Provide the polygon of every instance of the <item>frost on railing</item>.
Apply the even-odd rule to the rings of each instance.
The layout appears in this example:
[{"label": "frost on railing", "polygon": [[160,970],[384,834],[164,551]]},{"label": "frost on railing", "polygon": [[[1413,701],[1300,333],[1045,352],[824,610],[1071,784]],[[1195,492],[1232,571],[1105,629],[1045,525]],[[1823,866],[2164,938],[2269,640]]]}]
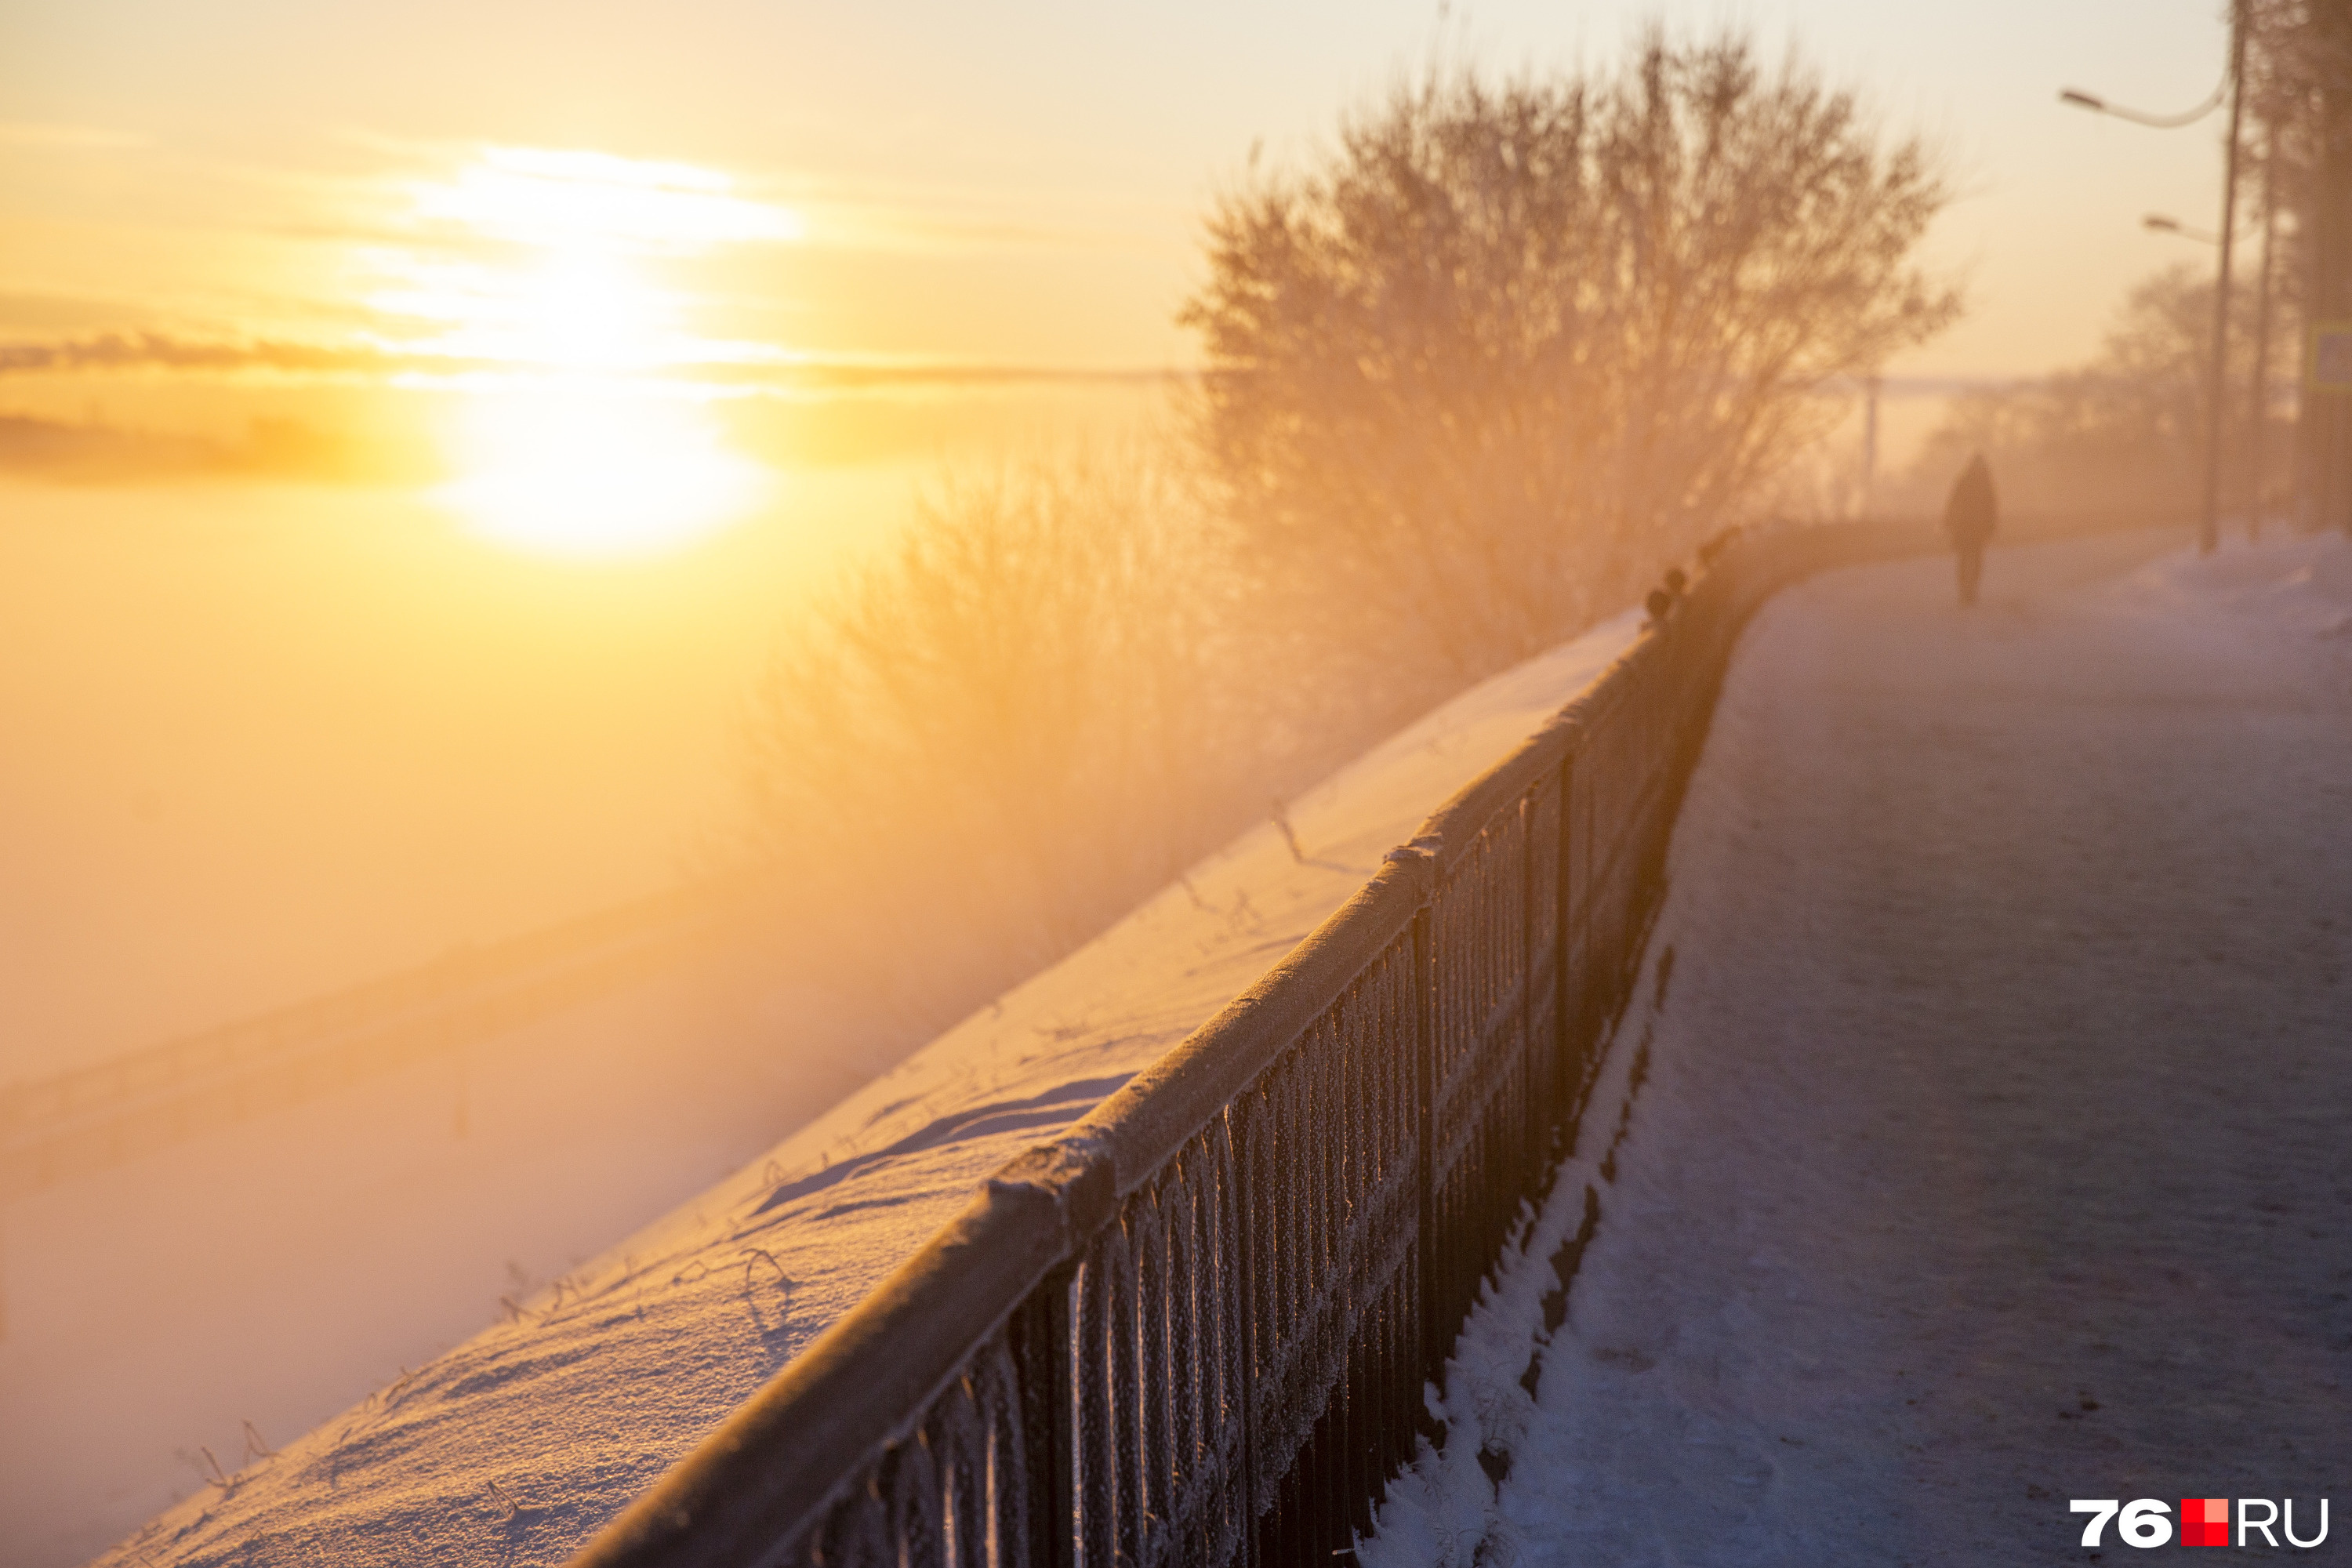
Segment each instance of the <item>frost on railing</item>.
[{"label": "frost on railing", "polygon": [[1347,1547],[1426,1422],[1423,1400],[1530,1188],[1572,1131],[1659,897],[1673,816],[1739,625],[1777,586],[1819,566],[1904,550],[1906,537],[1862,527],[1792,531],[1734,547],[1619,661],[1543,731],[1462,791],[1361,891],[1249,991],[1063,1136],[1013,1163],[947,1227],[587,1547],[582,1564],[1066,1564],[1074,1568],[1325,1562]]}]

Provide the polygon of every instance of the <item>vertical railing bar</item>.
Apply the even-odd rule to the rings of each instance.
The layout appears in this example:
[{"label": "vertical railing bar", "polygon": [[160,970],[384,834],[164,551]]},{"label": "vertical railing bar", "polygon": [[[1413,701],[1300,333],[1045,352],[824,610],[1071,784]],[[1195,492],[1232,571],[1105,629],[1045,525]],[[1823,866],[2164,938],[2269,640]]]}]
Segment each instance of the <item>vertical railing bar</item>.
[{"label": "vertical railing bar", "polygon": [[1520,880],[1520,961],[1518,988],[1519,1049],[1525,1101],[1522,1110],[1522,1184],[1529,1184],[1538,1177],[1544,1159],[1543,1114],[1538,1089],[1543,1079],[1538,1070],[1535,1018],[1536,931],[1538,918],[1538,876],[1539,831],[1536,824],[1542,780],[1538,775],[1522,797],[1518,811],[1522,841]]},{"label": "vertical railing bar", "polygon": [[1576,1107],[1576,1091],[1570,1088],[1571,1054],[1576,1036],[1570,1021],[1570,934],[1573,892],[1573,794],[1576,751],[1572,745],[1563,754],[1558,770],[1559,812],[1554,946],[1554,1050],[1556,1054],[1555,1094],[1560,1098],[1552,1113],[1563,1121]]},{"label": "vertical railing bar", "polygon": [[1438,1033],[1434,993],[1435,857],[1421,847],[1423,877],[1420,905],[1412,919],[1412,999],[1414,1115],[1418,1171],[1417,1178],[1418,1370],[1414,1387],[1416,1421],[1435,1442],[1444,1437],[1420,1393],[1422,1384],[1440,1373],[1442,1348],[1438,1339],[1439,1250],[1435,1243],[1435,1166],[1437,1068],[1435,1055]]},{"label": "vertical railing bar", "polygon": [[1239,1261],[1240,1349],[1241,1386],[1235,1392],[1241,1427],[1242,1510],[1238,1528],[1244,1568],[1257,1568],[1259,1535],[1257,1384],[1263,1363],[1260,1341],[1256,1258],[1258,1226],[1253,1174],[1254,1118],[1262,1090],[1254,1089],[1238,1097],[1225,1110],[1234,1185],[1232,1212],[1236,1221],[1235,1250]]},{"label": "vertical railing bar", "polygon": [[1114,1556],[1118,1489],[1115,1426],[1111,1392],[1109,1311],[1112,1294],[1098,1240],[1081,1273],[1073,1312],[1074,1359],[1077,1368],[1073,1439],[1078,1446],[1079,1514],[1076,1531],[1080,1560],[1086,1568],[1109,1563]]},{"label": "vertical railing bar", "polygon": [[1054,1270],[1038,1285],[1022,1311],[1021,1331],[1014,1342],[1022,1400],[1024,1461],[1027,1468],[1028,1540],[1037,1568],[1074,1568],[1076,1562],[1076,1395],[1073,1363],[1076,1353],[1076,1313],[1072,1310],[1076,1267],[1074,1262]]}]

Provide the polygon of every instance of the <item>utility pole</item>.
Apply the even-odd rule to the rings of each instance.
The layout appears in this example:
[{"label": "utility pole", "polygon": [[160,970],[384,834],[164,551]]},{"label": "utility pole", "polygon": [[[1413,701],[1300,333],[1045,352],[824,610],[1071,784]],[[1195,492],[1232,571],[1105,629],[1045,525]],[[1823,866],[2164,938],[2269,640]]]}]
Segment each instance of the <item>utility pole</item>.
[{"label": "utility pole", "polygon": [[[2202,495],[2198,536],[2200,553],[2210,553],[2217,546],[2222,452],[2222,410],[2227,389],[2227,345],[2235,218],[2236,188],[2244,100],[2243,88],[2244,61],[2251,25],[2248,0],[2231,0],[2228,67],[2213,95],[2199,107],[2179,114],[2153,114],[2109,102],[2098,95],[2070,87],[2058,94],[2062,102],[2158,129],[2179,129],[2197,122],[2226,100],[2230,106],[2221,224],[2216,239],[2220,249],[2210,352],[2205,387],[2207,421]],[[2148,226],[2201,238],[2173,220],[2150,217]],[[2352,15],[2352,0],[2314,0],[2315,4]]]},{"label": "utility pole", "polygon": [[1872,515],[1878,448],[1879,406],[1882,376],[1874,371],[1868,379],[1864,441],[1861,515],[1866,521]]},{"label": "utility pole", "polygon": [[[2253,331],[2255,352],[2250,384],[2242,449],[2234,467],[2240,480],[2232,491],[2244,507],[2250,542],[2259,539],[2265,509],[2267,426],[2272,380],[2269,362],[2273,323],[2273,283],[2276,252],[2276,128],[2268,131],[2262,163],[2263,242],[2256,321]],[[2146,229],[2219,247],[2222,237],[2191,227],[2164,215],[2150,214],[2142,220]],[[2227,398],[2225,362],[2222,396]]]},{"label": "utility pole", "polygon": [[2259,539],[2265,505],[2265,461],[2270,382],[2269,353],[2273,331],[2273,290],[2276,241],[2276,174],[2277,128],[2273,123],[2265,130],[2262,171],[2263,247],[2255,331],[2255,346],[2246,456],[2249,540]]},{"label": "utility pole", "polygon": [[2210,553],[2218,547],[2218,517],[2221,475],[2223,411],[2227,390],[2227,348],[2239,156],[2243,104],[2243,65],[2248,32],[2245,0],[2233,0],[2231,6],[2231,51],[2229,79],[2230,110],[2218,271],[2208,385],[2205,470],[2198,537],[2200,553]]}]

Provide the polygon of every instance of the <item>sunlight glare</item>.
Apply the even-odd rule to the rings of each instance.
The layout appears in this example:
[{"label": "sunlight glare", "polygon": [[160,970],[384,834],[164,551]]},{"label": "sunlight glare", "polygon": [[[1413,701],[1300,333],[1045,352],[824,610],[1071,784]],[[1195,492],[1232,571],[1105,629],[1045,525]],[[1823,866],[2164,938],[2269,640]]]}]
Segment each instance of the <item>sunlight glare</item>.
[{"label": "sunlight glare", "polygon": [[604,385],[559,384],[516,394],[478,396],[467,410],[463,446],[469,459],[463,476],[433,492],[436,501],[465,518],[479,536],[516,549],[582,559],[633,558],[671,551],[705,537],[754,510],[769,489],[765,469],[727,451],[693,406],[638,391]]},{"label": "sunlight glare", "polygon": [[629,160],[600,153],[487,147],[446,181],[415,188],[414,217],[430,229],[460,231],[475,258],[405,261],[393,268],[403,285],[371,300],[378,310],[438,324],[431,352],[497,368],[467,398],[456,447],[461,477],[435,491],[436,501],[463,516],[480,535],[520,549],[576,557],[625,558],[674,549],[734,521],[755,507],[768,487],[765,469],[724,449],[714,426],[676,378],[680,371],[736,351],[693,336],[686,322],[689,298],[661,283],[658,269],[723,244],[797,239],[801,225],[790,210],[734,195],[730,176],[685,165]]},{"label": "sunlight glare", "polygon": [[425,185],[416,190],[416,212],[424,219],[456,223],[474,234],[535,246],[622,247],[693,254],[718,244],[798,239],[803,231],[800,217],[790,209],[734,195],[730,176],[689,166],[630,160],[595,153],[490,147],[446,183]]}]

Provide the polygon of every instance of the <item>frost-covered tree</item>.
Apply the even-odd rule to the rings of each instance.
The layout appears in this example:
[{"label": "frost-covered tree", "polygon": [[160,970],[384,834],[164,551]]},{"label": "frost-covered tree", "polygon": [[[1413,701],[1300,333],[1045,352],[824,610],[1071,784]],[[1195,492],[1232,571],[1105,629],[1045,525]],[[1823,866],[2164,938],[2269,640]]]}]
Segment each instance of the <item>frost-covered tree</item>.
[{"label": "frost-covered tree", "polygon": [[1349,120],[1330,153],[1299,172],[1251,172],[1209,219],[1206,280],[1181,314],[1206,350],[1196,434],[1251,561],[1279,599],[1359,615],[1349,640],[1426,661],[1454,681],[1506,665],[1637,595],[1643,578],[1715,530],[1838,410],[1813,394],[1830,378],[1866,371],[1954,319],[1957,293],[1916,265],[1915,247],[1948,194],[1935,160],[1918,140],[1885,138],[1850,92],[1832,89],[1795,58],[1771,69],[1738,37],[1686,47],[1652,31],[1619,68],[1501,82],[1469,69],[1437,69]]}]

